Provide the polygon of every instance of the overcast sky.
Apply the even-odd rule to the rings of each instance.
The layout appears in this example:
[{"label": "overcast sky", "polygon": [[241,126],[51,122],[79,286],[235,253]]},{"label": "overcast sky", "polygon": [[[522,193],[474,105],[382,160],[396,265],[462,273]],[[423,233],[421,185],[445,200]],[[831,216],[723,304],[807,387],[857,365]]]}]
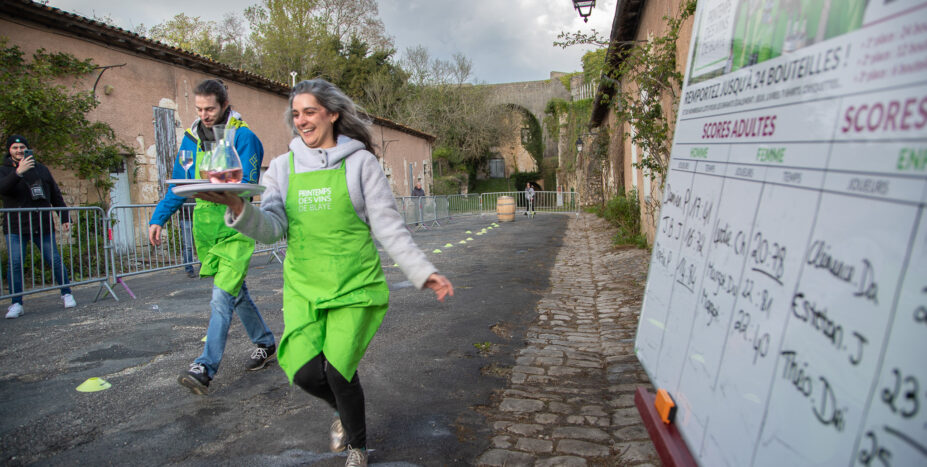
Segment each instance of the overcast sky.
[{"label": "overcast sky", "polygon": [[[423,44],[433,57],[448,60],[458,51],[473,61],[475,82],[499,83],[548,79],[551,71],[581,71],[581,56],[589,49],[578,46],[563,49],[552,45],[560,31],[589,31],[594,28],[604,35],[609,34],[617,0],[599,0],[588,22],[584,23],[573,8],[571,0],[378,0],[381,17],[401,56],[407,48]],[[48,5],[88,17],[111,17],[118,26],[131,31],[140,23],[150,28],[182,12],[206,20],[220,21],[226,12],[233,11],[240,13],[248,6],[261,0],[190,1],[186,0],[51,0]]]}]

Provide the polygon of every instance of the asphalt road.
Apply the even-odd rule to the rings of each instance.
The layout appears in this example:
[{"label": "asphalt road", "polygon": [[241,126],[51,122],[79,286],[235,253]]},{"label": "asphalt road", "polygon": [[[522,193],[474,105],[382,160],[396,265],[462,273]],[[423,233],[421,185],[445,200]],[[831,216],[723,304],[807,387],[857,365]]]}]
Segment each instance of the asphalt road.
[{"label": "asphalt road", "polygon": [[[75,465],[344,465],[344,454],[329,454],[327,431],[333,415],[327,405],[290,385],[277,364],[253,373],[242,368],[253,347],[238,320],[233,320],[224,360],[206,396],[195,396],[177,383],[177,376],[200,354],[208,316],[211,279],[189,279],[179,269],[128,278],[126,282],[138,298],[133,300],[117,285],[118,302],[107,296],[92,304],[98,286],[75,288],[78,308],[63,310],[56,294],[25,297],[25,316],[0,322],[0,464]],[[413,234],[420,247],[455,286],[455,296],[441,304],[430,291],[416,291],[384,254],[383,264],[392,293],[389,312],[359,368],[367,403],[368,441],[371,465],[469,465],[487,448],[492,430],[479,411],[503,385],[515,351],[523,346],[524,329],[534,319],[537,300],[548,287],[549,275],[569,216],[561,214],[517,219],[479,235],[475,234],[495,221],[495,215],[463,217]],[[247,281],[249,291],[277,338],[282,334],[282,266],[265,255],[254,257]],[[90,377],[101,377],[113,387],[88,394],[74,389]]]}]

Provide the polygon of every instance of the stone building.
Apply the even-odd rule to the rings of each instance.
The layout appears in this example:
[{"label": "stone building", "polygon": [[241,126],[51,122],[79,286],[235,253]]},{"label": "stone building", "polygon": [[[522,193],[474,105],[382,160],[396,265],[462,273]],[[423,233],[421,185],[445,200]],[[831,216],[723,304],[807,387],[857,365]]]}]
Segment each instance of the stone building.
[{"label": "stone building", "polygon": [[[620,193],[636,192],[641,203],[642,229],[649,242],[653,242],[653,236],[659,217],[659,203],[662,198],[661,180],[652,180],[634,166],[644,155],[639,147],[631,143],[629,136],[631,129],[627,122],[618,120],[609,103],[595,99],[590,125],[590,134],[605,135],[598,143],[607,145],[606,157],[600,159],[590,158],[590,151],[595,148],[595,136],[590,137],[580,158],[584,158],[583,164],[577,164],[583,170],[576,170],[577,185],[581,187],[581,199],[609,199]],[[631,0],[618,2],[610,35],[611,44],[608,50],[606,59],[611,67],[617,67],[619,58],[618,49],[638,41],[645,41],[666,34],[667,26],[664,16],[677,17],[686,0]],[[684,72],[687,61],[693,22],[690,17],[682,26],[676,46],[676,61],[678,71]],[[619,92],[637,92],[634,83],[604,79],[600,84],[596,94],[612,96]],[[676,107],[666,96],[662,96],[664,106]]]},{"label": "stone building", "polygon": [[[160,43],[119,28],[27,0],[2,0],[0,4],[0,36],[8,39],[8,46],[17,45],[29,58],[39,47],[51,52],[67,52],[81,59],[90,58],[101,68],[78,84],[93,90],[100,104],[87,118],[110,124],[121,142],[132,148],[132,154],[125,154],[123,170],[113,174],[117,184],[109,194],[96,194],[90,183],[79,179],[64,167],[51,167],[68,204],[74,206],[103,201],[113,204],[153,203],[160,199],[165,189],[163,180],[168,178],[182,133],[196,118],[192,89],[201,79],[220,78],[228,85],[232,108],[240,112],[264,145],[263,169],[267,167],[272,159],[285,152],[292,136],[285,123],[290,86],[248,72],[232,68],[202,56]],[[431,185],[431,154],[434,137],[385,119],[373,117],[372,135],[381,163],[396,196],[408,196],[416,180],[421,180],[426,188]]]}]

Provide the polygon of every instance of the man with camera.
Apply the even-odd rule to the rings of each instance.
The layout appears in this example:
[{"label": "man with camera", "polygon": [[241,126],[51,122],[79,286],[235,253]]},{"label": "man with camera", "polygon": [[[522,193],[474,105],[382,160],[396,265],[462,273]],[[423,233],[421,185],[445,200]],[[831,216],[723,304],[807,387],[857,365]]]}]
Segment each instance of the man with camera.
[{"label": "man with camera", "polygon": [[[39,211],[33,208],[57,207],[67,208],[58,186],[47,167],[36,161],[27,141],[22,135],[11,135],[6,142],[7,156],[0,167],[0,196],[6,209],[19,208],[28,210],[4,213],[2,220],[2,226],[9,252],[8,288],[11,294],[22,293],[24,252],[30,251],[24,242],[31,241],[41,253],[42,258],[51,269],[55,282],[62,286],[60,290],[65,308],[76,307],[76,302],[68,285],[69,281],[67,272],[56,246],[54,222],[51,212],[57,212],[63,229],[69,230],[70,220],[66,208],[59,211]],[[22,295],[13,296],[6,318],[17,318],[23,314]]]}]

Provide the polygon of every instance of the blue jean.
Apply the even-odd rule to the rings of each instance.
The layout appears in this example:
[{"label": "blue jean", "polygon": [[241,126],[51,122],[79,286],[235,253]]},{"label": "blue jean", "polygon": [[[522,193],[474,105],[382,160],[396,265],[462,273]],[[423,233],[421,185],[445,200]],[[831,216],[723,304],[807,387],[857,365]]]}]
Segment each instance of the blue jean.
[{"label": "blue jean", "polygon": [[[28,238],[40,249],[44,262],[52,269],[54,281],[59,285],[69,284],[68,274],[64,267],[62,259],[58,252],[53,234],[40,235],[32,235]],[[6,234],[6,240],[10,255],[8,290],[13,294],[22,292],[23,272],[22,258],[23,254],[23,246],[21,236],[17,234]],[[12,297],[12,303],[23,304],[23,299],[21,295]],[[65,286],[60,289],[62,295],[71,294],[71,289]]]},{"label": "blue jean", "polygon": [[207,370],[207,374],[211,379],[217,371],[223,355],[227,339],[233,311],[237,314],[252,342],[258,345],[269,347],[274,346],[275,342],[274,336],[266,324],[249,295],[245,284],[243,282],[239,294],[236,298],[223,290],[214,286],[212,290],[211,311],[203,353],[194,361],[205,366]]},{"label": "blue jean", "polygon": [[[185,263],[193,263],[193,248],[192,225],[192,220],[183,219],[180,221],[181,243],[181,247],[182,261]],[[185,264],[185,271],[190,272],[194,271],[192,264]]]}]

